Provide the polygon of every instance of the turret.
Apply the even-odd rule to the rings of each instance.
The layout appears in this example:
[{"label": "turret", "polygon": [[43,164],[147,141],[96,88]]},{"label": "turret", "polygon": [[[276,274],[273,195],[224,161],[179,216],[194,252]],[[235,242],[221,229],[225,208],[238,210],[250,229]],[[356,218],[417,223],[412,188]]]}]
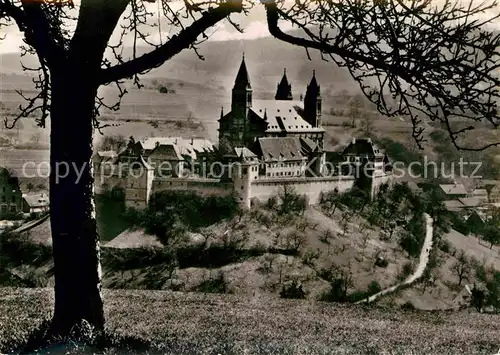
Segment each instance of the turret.
[{"label": "turret", "polygon": [[252,90],[246,66],[244,54],[243,53],[242,61],[238,72],[235,81],[232,91],[232,100],[231,104],[233,113],[244,113],[246,118],[247,111],[252,105]]},{"label": "turret", "polygon": [[315,75],[315,71],[313,71],[313,76],[307,88],[304,100],[304,118],[314,127],[321,127],[321,120],[322,100],[320,92],[320,87],[317,82]]},{"label": "turret", "polygon": [[286,74],[286,69],[285,67],[284,72],[282,78],[280,82],[277,86],[277,92],[276,90],[275,100],[293,100],[293,98],[291,88],[291,84],[289,84]]}]

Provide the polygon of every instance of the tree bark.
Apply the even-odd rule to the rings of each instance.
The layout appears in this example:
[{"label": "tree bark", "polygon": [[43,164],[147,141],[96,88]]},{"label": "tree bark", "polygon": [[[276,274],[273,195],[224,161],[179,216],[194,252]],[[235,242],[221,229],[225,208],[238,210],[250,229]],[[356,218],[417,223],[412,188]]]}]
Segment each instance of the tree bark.
[{"label": "tree bark", "polygon": [[52,71],[52,92],[50,152],[51,173],[50,178],[50,197],[51,221],[55,275],[55,305],[53,323],[53,330],[58,335],[67,335],[85,320],[98,330],[103,329],[104,323],[103,305],[101,295],[101,278],[99,244],[93,199],[93,181],[91,160],[92,150],[93,120],[92,120],[97,86],[87,78],[95,79],[89,67],[76,63],[64,63],[62,67]]}]

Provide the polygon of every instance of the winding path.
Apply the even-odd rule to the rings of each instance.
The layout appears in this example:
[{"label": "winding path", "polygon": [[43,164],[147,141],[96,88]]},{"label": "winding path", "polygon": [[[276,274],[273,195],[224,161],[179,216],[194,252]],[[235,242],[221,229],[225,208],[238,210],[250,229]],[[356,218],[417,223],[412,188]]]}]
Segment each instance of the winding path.
[{"label": "winding path", "polygon": [[426,220],[426,234],[423,246],[420,255],[419,259],[419,263],[414,273],[401,283],[395,285],[381,291],[367,298],[357,302],[354,304],[366,303],[370,303],[387,294],[393,292],[401,286],[411,284],[423,275],[428,263],[429,259],[430,252],[432,248],[433,242],[433,221],[431,217],[425,212],[424,216]]}]

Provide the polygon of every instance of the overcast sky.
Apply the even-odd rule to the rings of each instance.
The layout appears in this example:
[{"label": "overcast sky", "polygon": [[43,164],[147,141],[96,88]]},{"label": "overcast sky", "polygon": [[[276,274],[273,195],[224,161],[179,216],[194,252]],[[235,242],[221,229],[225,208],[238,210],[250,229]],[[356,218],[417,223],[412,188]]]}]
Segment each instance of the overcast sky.
[{"label": "overcast sky", "polygon": [[[240,14],[235,14],[230,17],[244,29],[244,33],[240,33],[227,21],[220,22],[216,27],[206,31],[210,36],[210,41],[219,41],[236,40],[253,39],[270,35],[265,24],[265,11],[262,5],[257,4],[247,17]],[[0,53],[14,53],[20,51],[19,47],[22,43],[22,35],[15,26],[6,27],[2,28],[2,33],[7,33],[6,39],[0,42]],[[168,36],[169,27],[162,20],[161,27],[162,31],[161,38],[164,39]],[[491,18],[499,13],[500,7],[496,11],[492,11],[481,16],[484,19]],[[155,43],[160,43],[160,32],[155,32],[152,36],[151,40]],[[498,20],[491,24],[491,28],[500,30],[500,22]],[[156,12],[158,4],[147,4],[150,11]],[[279,25],[285,31],[290,29],[291,27],[287,22]],[[176,0],[172,1],[173,6],[182,6],[182,1]],[[444,0],[434,0],[433,4],[439,4]],[[75,0],[75,4],[79,4],[80,0]],[[460,0],[460,2],[465,2],[465,0]]]}]

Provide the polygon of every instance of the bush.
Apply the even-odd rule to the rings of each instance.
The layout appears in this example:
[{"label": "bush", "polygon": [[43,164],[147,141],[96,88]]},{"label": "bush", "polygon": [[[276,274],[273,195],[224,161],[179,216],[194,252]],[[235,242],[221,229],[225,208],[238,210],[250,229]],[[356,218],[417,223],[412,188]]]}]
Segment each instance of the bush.
[{"label": "bush", "polygon": [[208,280],[203,281],[197,288],[197,292],[208,293],[227,293],[227,284],[224,278],[223,272],[219,272],[215,277]]},{"label": "bush", "polygon": [[278,204],[277,196],[272,196],[267,200],[266,205],[267,208],[273,210],[271,209],[275,209]]},{"label": "bush", "polygon": [[450,253],[451,247],[450,243],[446,240],[441,240],[439,244],[439,249],[444,252],[446,253]]},{"label": "bush", "polygon": [[406,310],[414,310],[416,309],[412,302],[410,301],[408,301],[402,305],[401,308],[401,309]]},{"label": "bush", "polygon": [[424,243],[425,239],[426,229],[426,225],[425,220],[423,216],[416,216],[411,219],[407,225],[407,230],[403,231],[400,235],[399,245],[412,257],[418,257],[420,253]]},{"label": "bush", "polygon": [[284,284],[280,293],[280,297],[282,298],[289,299],[305,299],[306,295],[305,290],[304,292],[302,285],[296,280],[294,280],[289,283],[285,284]]},{"label": "bush", "polygon": [[381,291],[382,289],[379,283],[375,280],[374,280],[368,285],[367,292],[370,294],[375,294]]},{"label": "bush", "polygon": [[143,211],[128,209],[125,214],[127,220],[137,226],[144,227],[147,233],[153,234],[159,237],[164,244],[168,243],[173,238],[182,237],[185,232],[189,229],[195,230],[218,222],[224,219],[230,219],[240,212],[239,203],[234,195],[228,196],[201,196],[193,192],[187,191],[162,191],[154,194],[151,198],[148,207]]},{"label": "bush", "polygon": [[408,262],[404,264],[398,276],[398,281],[402,281],[401,282],[407,279],[411,274],[413,270],[413,266],[411,262]]}]

